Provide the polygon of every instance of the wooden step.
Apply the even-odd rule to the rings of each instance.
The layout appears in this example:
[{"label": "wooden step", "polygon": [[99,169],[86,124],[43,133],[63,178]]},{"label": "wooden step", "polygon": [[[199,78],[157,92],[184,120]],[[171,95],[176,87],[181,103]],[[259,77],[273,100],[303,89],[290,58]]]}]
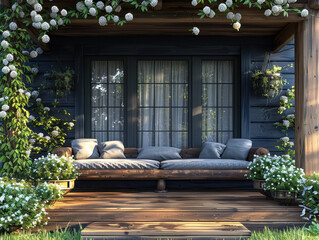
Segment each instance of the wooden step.
[{"label": "wooden step", "polygon": [[99,222],[93,222],[84,228],[81,233],[82,239],[128,239],[132,240],[137,239],[207,239],[247,239],[252,233],[243,225],[239,222],[123,222],[119,223]]}]

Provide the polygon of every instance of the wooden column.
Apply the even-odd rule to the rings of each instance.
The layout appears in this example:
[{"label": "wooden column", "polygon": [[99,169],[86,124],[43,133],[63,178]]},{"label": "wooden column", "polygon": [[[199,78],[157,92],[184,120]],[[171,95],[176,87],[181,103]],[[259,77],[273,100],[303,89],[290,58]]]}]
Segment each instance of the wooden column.
[{"label": "wooden column", "polygon": [[319,10],[309,10],[309,17],[303,22],[297,25],[295,37],[296,79],[296,123],[295,138],[296,160],[297,166],[305,169],[306,174],[311,174],[314,172],[319,172],[319,78],[319,58],[318,54],[319,48]]}]

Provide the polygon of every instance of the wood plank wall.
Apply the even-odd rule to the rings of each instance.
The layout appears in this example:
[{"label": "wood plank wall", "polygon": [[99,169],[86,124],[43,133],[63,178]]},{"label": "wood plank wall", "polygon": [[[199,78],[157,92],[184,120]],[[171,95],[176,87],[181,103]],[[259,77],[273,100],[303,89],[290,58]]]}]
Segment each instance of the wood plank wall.
[{"label": "wood plank wall", "polygon": [[[281,131],[273,126],[273,123],[280,120],[280,116],[276,113],[280,96],[269,102],[264,98],[258,97],[253,94],[250,85],[250,79],[246,74],[249,70],[253,71],[257,67],[261,67],[264,57],[264,52],[271,50],[272,38],[237,39],[231,38],[224,39],[216,38],[211,38],[208,42],[206,37],[206,39],[190,42],[176,40],[180,45],[172,44],[169,39],[162,40],[158,44],[162,49],[154,52],[154,55],[159,55],[166,47],[174,50],[166,50],[172,54],[176,55],[178,47],[187,49],[187,51],[196,51],[199,55],[202,54],[220,55],[224,54],[235,55],[242,55],[241,59],[242,97],[242,136],[253,139],[254,146],[264,146],[270,149],[272,153],[280,153],[275,148],[276,142],[282,135]],[[51,52],[46,53],[38,58],[39,62],[40,72],[35,81],[34,85],[38,86],[44,79],[43,74],[48,72],[52,69],[60,70],[61,66],[70,66],[75,68],[77,73],[76,82],[77,87],[80,82],[80,78],[84,78],[83,73],[83,55],[111,55],[111,51],[106,42],[111,40],[100,39],[96,38],[94,40],[90,39],[55,37],[52,41]],[[68,110],[74,119],[77,112],[78,118],[77,127],[76,131],[72,131],[68,138],[67,146],[72,138],[82,136],[81,107],[75,103],[84,98],[83,93],[76,95],[75,90],[73,90],[70,95],[61,99],[61,103],[60,107]],[[294,43],[292,42],[285,47],[281,52],[271,55],[272,63],[282,66],[294,63]],[[285,71],[283,75],[288,80],[288,84],[285,89],[294,85],[294,67]],[[132,49],[137,52],[148,52],[128,45],[116,46],[111,49],[124,53]],[[46,94],[41,97],[49,106],[52,102],[53,98],[51,94]],[[208,47],[198,51],[195,46],[200,44],[208,46],[210,43],[211,47],[207,52]],[[219,47],[220,43],[224,43],[224,48]],[[131,41],[133,45],[136,41]],[[293,131],[289,134],[293,136]],[[145,49],[151,49],[146,46]],[[77,91],[81,90],[80,86]],[[118,41],[110,41],[114,43]],[[148,54],[153,54],[149,51]],[[154,50],[154,43],[152,47]]]}]

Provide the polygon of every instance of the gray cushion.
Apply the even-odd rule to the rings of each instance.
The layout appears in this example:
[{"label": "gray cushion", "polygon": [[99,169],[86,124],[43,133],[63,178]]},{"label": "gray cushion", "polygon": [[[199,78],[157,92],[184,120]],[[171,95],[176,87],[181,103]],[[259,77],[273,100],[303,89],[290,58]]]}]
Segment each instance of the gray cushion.
[{"label": "gray cushion", "polygon": [[250,162],[242,160],[224,159],[184,159],[180,160],[173,160],[165,161],[161,162],[161,167],[162,169],[183,170],[199,169],[204,170],[226,170],[243,169],[247,169],[249,163]]},{"label": "gray cushion", "polygon": [[246,160],[248,156],[250,150],[252,146],[252,141],[248,139],[229,139],[226,145],[226,149],[224,151],[222,155],[222,159],[233,159]]},{"label": "gray cushion", "polygon": [[105,159],[124,159],[126,158],[124,154],[124,146],[122,142],[120,141],[105,141],[107,142],[100,143],[98,147],[100,155],[100,158]]},{"label": "gray cushion", "polygon": [[139,149],[139,153],[137,159],[149,159],[161,161],[165,160],[174,159],[181,159],[181,157],[179,154],[181,151],[182,150],[177,148],[171,147],[144,147],[146,148]]},{"label": "gray cushion", "polygon": [[125,169],[158,169],[160,164],[160,162],[153,160],[148,160],[126,159],[83,159],[85,160],[80,160],[74,161],[74,163],[80,170],[101,169],[118,169],[116,170]]},{"label": "gray cushion", "polygon": [[71,141],[71,145],[74,156],[76,160],[79,159],[95,159],[99,158],[98,146],[97,139],[76,139]]},{"label": "gray cushion", "polygon": [[221,157],[221,155],[226,147],[226,145],[220,143],[212,142],[207,142],[203,143],[201,151],[199,157],[201,159],[220,159]]}]

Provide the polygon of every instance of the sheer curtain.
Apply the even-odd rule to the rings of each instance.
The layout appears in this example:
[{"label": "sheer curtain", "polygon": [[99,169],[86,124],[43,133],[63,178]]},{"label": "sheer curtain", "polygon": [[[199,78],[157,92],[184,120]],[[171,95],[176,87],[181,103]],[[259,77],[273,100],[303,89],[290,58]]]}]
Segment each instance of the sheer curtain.
[{"label": "sheer curtain", "polygon": [[202,110],[203,108],[202,117],[202,141],[215,141],[223,143],[227,142],[227,140],[233,136],[233,79],[234,75],[233,68],[233,61],[202,61]]},{"label": "sheer curtain", "polygon": [[124,72],[123,71],[123,61],[92,61],[91,95],[91,105],[92,109],[91,114],[91,136],[98,139],[99,142],[110,140],[119,140],[124,141],[124,106],[123,83]]},{"label": "sheer curtain", "polygon": [[187,147],[188,143],[188,67],[188,61],[138,61],[138,143],[139,147],[150,146],[166,146]]}]

